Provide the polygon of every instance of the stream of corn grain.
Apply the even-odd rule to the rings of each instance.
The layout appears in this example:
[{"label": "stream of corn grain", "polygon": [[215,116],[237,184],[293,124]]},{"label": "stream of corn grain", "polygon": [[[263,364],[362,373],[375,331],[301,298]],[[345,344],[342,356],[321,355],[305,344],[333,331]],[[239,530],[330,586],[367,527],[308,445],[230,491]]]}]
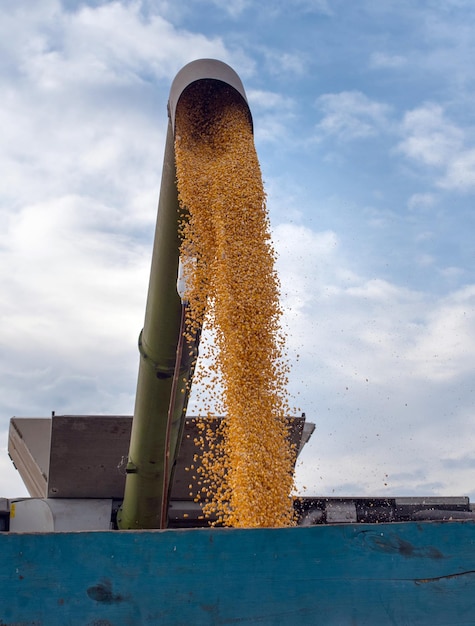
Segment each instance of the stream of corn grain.
[{"label": "stream of corn grain", "polygon": [[289,412],[286,389],[288,366],[283,354],[284,338],[280,325],[279,281],[274,267],[275,255],[270,238],[263,185],[247,108],[236,91],[223,83],[211,80],[194,83],[182,95],[177,106],[175,125],[175,148],[179,202],[189,216],[181,225],[181,254],[196,260],[187,264],[187,333],[192,336],[205,322],[216,338],[207,359],[208,366],[196,374],[193,384],[203,386],[211,396],[219,394],[216,403],[225,414],[217,432],[202,423],[200,492],[194,495],[203,502],[204,515],[217,518],[217,523],[235,527],[265,527],[286,526],[294,524],[292,501],[294,451],[289,443],[286,416]]}]

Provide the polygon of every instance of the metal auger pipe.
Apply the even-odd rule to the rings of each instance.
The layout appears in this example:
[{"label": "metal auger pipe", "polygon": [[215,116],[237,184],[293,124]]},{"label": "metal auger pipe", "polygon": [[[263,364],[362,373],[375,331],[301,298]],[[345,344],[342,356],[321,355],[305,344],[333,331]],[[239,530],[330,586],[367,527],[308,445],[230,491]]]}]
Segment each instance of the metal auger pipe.
[{"label": "metal auger pipe", "polygon": [[169,116],[155,236],[144,326],[139,338],[140,361],[135,405],[126,475],[126,481],[123,504],[116,519],[119,529],[162,528],[167,526],[169,493],[173,474],[173,467],[179,451],[194,364],[196,359],[199,338],[191,345],[181,339],[184,309],[184,305],[177,291],[180,241],[179,228],[180,221],[186,218],[186,212],[179,207],[176,179],[174,141],[176,107],[182,94],[191,84],[201,80],[214,80],[226,83],[237,91],[247,104],[244,88],[237,74],[227,64],[211,59],[202,59],[186,65],[177,75],[172,83],[168,105]]}]

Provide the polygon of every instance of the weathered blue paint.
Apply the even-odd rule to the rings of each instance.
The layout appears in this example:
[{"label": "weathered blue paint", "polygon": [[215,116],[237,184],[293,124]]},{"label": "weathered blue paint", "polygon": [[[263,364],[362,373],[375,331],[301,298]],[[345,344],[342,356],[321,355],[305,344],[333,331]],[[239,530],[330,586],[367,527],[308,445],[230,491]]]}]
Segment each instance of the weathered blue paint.
[{"label": "weathered blue paint", "polygon": [[473,625],[475,621],[475,521],[377,524],[355,524],[283,529],[215,529],[89,532],[34,534],[0,534],[0,626],[18,626],[81,626],[234,624],[345,625]]}]

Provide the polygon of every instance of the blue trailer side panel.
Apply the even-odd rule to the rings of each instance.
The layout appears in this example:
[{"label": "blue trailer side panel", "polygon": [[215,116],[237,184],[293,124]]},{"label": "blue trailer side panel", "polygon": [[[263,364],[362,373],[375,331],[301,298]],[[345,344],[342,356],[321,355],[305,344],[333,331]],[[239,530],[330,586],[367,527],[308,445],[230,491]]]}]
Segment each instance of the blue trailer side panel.
[{"label": "blue trailer side panel", "polygon": [[376,524],[355,524],[277,529],[215,529],[27,534],[0,533],[0,626],[19,626],[92,625],[96,626],[153,624],[180,625],[240,624],[337,625],[471,625],[475,624],[475,521]]}]

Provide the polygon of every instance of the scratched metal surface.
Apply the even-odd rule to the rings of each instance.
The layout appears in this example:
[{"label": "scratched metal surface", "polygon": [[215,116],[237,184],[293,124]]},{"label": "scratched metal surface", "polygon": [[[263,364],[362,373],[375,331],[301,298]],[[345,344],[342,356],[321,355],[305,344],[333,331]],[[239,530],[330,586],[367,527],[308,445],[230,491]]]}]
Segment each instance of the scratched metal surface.
[{"label": "scratched metal surface", "polygon": [[338,625],[473,625],[475,621],[475,521],[375,524],[352,524],[284,529],[213,529],[33,534],[0,534],[0,626],[19,626],[92,625],[97,626],[154,624],[179,625],[201,624]]}]

